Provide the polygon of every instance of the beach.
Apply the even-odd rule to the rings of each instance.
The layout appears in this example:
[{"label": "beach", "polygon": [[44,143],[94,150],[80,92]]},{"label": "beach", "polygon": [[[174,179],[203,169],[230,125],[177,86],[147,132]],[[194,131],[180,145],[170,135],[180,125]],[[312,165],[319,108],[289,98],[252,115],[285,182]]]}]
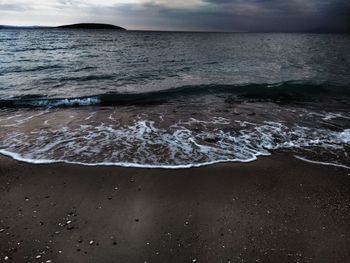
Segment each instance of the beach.
[{"label": "beach", "polygon": [[5,157],[0,157],[0,262],[234,262],[348,262],[350,255],[350,170],[304,162],[295,158],[290,153],[277,153],[250,163],[227,163],[188,169],[153,169],[121,168],[113,166],[88,166],[65,164],[50,164],[38,165],[22,163]]},{"label": "beach", "polygon": [[246,1],[206,0],[171,1],[159,0],[100,0],[0,1],[0,262],[29,263],[231,263],[235,262],[286,263],[345,263],[350,261],[350,0],[275,1],[255,0]]}]

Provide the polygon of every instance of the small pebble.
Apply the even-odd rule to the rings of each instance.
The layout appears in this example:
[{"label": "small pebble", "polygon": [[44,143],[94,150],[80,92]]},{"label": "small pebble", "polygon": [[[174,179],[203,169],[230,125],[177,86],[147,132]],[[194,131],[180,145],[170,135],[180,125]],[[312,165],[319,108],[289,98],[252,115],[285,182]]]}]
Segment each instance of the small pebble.
[{"label": "small pebble", "polygon": [[192,261],[193,263],[197,262],[197,259],[192,259]]},{"label": "small pebble", "polygon": [[52,263],[52,260],[47,260],[46,263]]},{"label": "small pebble", "polygon": [[40,259],[41,257],[41,255],[37,255],[36,258],[36,259]]},{"label": "small pebble", "polygon": [[94,243],[94,241],[92,240],[88,243],[91,245],[95,244]]},{"label": "small pebble", "polygon": [[10,257],[6,256],[5,255],[4,260],[8,260],[9,258]]}]

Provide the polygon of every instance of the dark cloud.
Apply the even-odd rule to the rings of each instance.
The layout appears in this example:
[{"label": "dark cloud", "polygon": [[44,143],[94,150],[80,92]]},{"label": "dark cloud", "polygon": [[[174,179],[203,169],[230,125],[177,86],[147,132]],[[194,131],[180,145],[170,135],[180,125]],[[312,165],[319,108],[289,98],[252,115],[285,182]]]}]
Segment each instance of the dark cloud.
[{"label": "dark cloud", "polygon": [[350,0],[311,0],[307,1],[301,0],[235,0],[231,1],[227,0],[205,0],[205,5],[195,8],[186,9],[167,6],[150,2],[146,4],[140,5],[136,8],[132,5],[116,6],[113,12],[117,15],[129,15],[137,24],[148,25],[152,28],[156,28],[162,26],[170,29],[191,30],[234,31],[265,32],[341,32],[350,31]]}]

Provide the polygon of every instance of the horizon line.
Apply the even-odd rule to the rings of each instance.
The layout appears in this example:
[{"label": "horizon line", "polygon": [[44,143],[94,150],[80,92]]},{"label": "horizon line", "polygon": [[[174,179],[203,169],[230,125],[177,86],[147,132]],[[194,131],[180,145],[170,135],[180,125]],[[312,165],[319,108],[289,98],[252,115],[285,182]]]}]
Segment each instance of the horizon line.
[{"label": "horizon line", "polygon": [[[297,34],[305,34],[309,33],[320,34],[350,34],[350,31],[346,30],[334,31],[319,29],[314,29],[303,31],[264,31],[255,31],[233,30],[230,31],[226,30],[182,30],[160,29],[129,29],[125,28],[125,31],[136,32],[163,32],[186,33],[264,33]],[[56,26],[40,25],[18,25],[0,24],[0,30],[2,26],[3,27],[22,29],[58,29],[61,25]],[[78,24],[90,24],[88,23],[75,23],[71,25]],[[94,24],[104,24],[106,23],[91,23]],[[111,25],[115,26],[114,24],[105,24],[107,25]],[[113,29],[105,29],[108,30],[115,30]],[[101,30],[100,28],[96,30]]]}]

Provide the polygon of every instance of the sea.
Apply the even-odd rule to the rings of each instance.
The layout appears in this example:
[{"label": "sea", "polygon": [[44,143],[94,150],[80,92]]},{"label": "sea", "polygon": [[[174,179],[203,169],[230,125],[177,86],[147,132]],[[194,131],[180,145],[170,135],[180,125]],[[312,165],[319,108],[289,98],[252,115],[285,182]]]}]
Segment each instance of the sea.
[{"label": "sea", "polygon": [[281,152],[287,152],[304,161],[350,169],[350,35],[322,34],[209,33],[96,30],[48,29],[14,29],[0,29],[0,153],[21,161],[37,164],[61,162],[88,165],[104,165],[149,168],[188,168],[226,162],[249,162]]}]

